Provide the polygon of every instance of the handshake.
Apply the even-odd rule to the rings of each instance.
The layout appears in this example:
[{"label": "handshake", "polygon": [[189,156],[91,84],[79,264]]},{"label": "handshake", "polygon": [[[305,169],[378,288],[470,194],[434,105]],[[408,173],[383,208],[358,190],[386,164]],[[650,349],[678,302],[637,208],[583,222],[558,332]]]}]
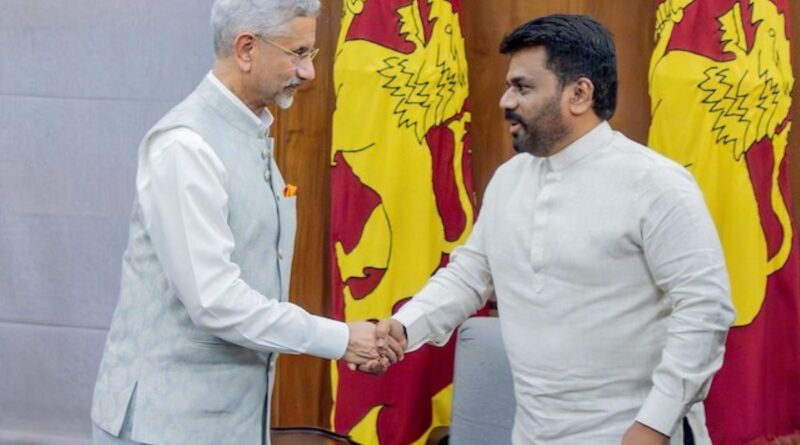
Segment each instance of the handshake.
[{"label": "handshake", "polygon": [[348,323],[349,333],[349,339],[347,349],[342,359],[346,361],[351,370],[356,370],[376,375],[381,375],[392,365],[403,359],[405,349],[408,345],[402,324],[396,320],[388,318],[375,323],[365,321]]}]

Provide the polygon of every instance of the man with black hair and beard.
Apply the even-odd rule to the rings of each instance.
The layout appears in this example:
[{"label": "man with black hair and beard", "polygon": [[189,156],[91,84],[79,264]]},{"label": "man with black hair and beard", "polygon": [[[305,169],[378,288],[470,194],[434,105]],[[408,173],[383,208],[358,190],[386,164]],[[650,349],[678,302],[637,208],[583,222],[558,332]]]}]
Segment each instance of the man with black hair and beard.
[{"label": "man with black hair and beard", "polygon": [[481,214],[467,243],[455,251],[448,265],[390,319],[380,321],[377,335],[407,341],[409,351],[427,342],[443,345],[454,328],[480,308],[495,291],[504,341],[512,369],[517,407],[512,437],[514,444],[609,445],[709,443],[701,402],[706,395],[713,375],[721,366],[727,332],[734,318],[725,264],[718,237],[701,193],[691,175],[681,166],[612,130],[607,121],[615,111],[617,85],[615,52],[611,36],[603,26],[586,16],[556,15],[536,19],[514,30],[501,44],[500,51],[510,56],[506,91],[500,99],[518,154],[499,168],[486,189]]}]

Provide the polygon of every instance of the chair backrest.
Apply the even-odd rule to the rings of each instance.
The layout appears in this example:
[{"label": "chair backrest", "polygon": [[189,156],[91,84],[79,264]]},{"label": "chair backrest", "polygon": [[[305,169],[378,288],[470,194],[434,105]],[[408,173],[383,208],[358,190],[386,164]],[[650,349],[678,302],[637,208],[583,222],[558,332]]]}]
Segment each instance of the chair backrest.
[{"label": "chair backrest", "polygon": [[475,317],[464,322],[459,330],[456,351],[452,415],[449,440],[451,445],[483,445],[487,444],[500,445],[511,443],[511,434],[515,410],[512,375],[500,330],[499,320],[494,317]]}]

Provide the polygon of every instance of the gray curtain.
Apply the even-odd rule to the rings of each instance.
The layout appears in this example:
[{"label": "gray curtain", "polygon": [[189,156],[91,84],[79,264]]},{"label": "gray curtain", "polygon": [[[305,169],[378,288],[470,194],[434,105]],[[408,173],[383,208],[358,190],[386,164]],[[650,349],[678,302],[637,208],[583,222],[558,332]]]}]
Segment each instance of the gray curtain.
[{"label": "gray curtain", "polygon": [[0,443],[71,444],[89,443],[91,394],[106,333],[118,295],[120,262],[124,247],[134,187],[136,148],[145,131],[194,87],[211,66],[213,55],[208,19],[211,0],[0,0]]}]

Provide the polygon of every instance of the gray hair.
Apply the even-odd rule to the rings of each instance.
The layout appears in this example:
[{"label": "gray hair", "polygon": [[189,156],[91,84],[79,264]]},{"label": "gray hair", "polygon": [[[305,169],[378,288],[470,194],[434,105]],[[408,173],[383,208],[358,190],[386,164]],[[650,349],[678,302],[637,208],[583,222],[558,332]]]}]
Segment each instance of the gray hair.
[{"label": "gray hair", "polygon": [[319,0],[215,0],[211,12],[211,24],[214,35],[214,49],[217,57],[223,57],[231,54],[236,36],[244,32],[250,32],[264,36],[275,37],[280,35],[286,23],[297,17],[315,17],[319,14],[320,4]]}]

